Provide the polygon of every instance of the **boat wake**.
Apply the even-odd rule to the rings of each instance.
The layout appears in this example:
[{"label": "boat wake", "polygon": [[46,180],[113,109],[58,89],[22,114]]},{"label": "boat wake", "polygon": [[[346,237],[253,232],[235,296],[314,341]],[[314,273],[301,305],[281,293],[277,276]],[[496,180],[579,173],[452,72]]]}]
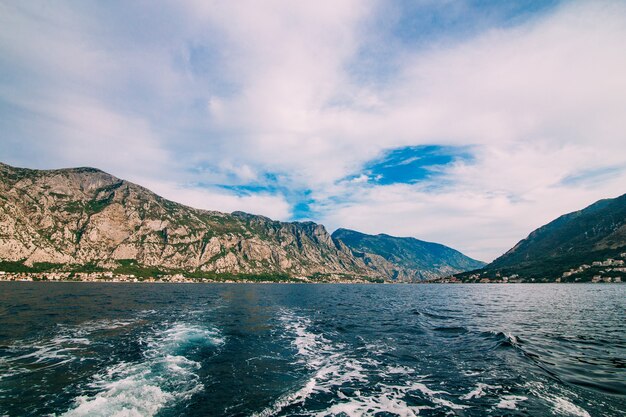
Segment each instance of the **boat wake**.
[{"label": "boat wake", "polygon": [[0,379],[5,378],[34,370],[40,370],[60,366],[75,360],[80,360],[89,356],[90,348],[94,341],[93,335],[102,332],[112,331],[127,327],[135,322],[131,320],[94,320],[75,325],[58,325],[55,333],[51,336],[42,336],[15,342],[3,349],[4,353],[0,360]]},{"label": "boat wake", "polygon": [[223,344],[224,340],[217,331],[183,323],[177,323],[147,336],[142,341],[145,346],[142,360],[137,362],[123,362],[110,367],[94,377],[86,390],[92,393],[75,397],[75,407],[61,415],[65,417],[122,415],[127,416],[153,416],[163,408],[184,400],[203,389],[203,385],[197,372],[201,364],[190,358],[199,350],[218,347]]},{"label": "boat wake", "polygon": [[[344,343],[336,342],[313,330],[311,320],[288,311],[284,311],[280,318],[285,331],[285,337],[290,338],[291,344],[296,352],[297,363],[308,369],[310,375],[303,385],[279,398],[268,407],[253,415],[259,417],[304,413],[317,416],[328,416],[341,415],[352,416],[375,415],[379,413],[410,417],[418,415],[421,410],[444,408],[448,410],[461,410],[469,406],[454,403],[446,391],[431,389],[426,384],[428,377],[418,375],[414,369],[404,366],[387,365],[370,355],[384,353],[381,346],[368,345],[352,350]],[[420,398],[420,405],[415,404],[415,398]]]}]

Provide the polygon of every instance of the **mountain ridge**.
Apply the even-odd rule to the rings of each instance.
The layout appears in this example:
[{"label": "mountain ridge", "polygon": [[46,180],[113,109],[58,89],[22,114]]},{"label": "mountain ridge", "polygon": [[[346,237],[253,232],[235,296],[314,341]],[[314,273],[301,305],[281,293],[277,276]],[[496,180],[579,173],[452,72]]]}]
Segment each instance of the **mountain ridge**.
[{"label": "mountain ridge", "polygon": [[[323,227],[300,227],[299,223],[281,223],[262,216],[255,216],[242,213],[228,214],[215,211],[197,209],[170,201],[139,185],[123,180],[91,167],[40,171],[2,166],[2,194],[9,197],[2,206],[0,233],[4,244],[0,245],[0,257],[5,260],[18,261],[23,259],[26,266],[38,263],[85,264],[94,263],[103,268],[114,268],[116,261],[132,259],[145,266],[219,273],[288,273],[292,275],[336,274],[373,278],[372,272],[354,260],[349,253],[334,246],[320,246],[321,242],[329,242],[330,237]],[[18,208],[32,217],[20,216]],[[257,236],[259,229],[263,230],[263,239]],[[17,234],[23,239],[10,239]],[[183,250],[176,250],[176,245],[183,246]]]},{"label": "mountain ridge", "polygon": [[614,198],[599,200],[585,208],[562,215],[550,222],[536,229],[510,249],[481,270],[462,273],[456,276],[464,281],[495,279],[507,277],[517,280],[584,282],[609,278],[624,275],[626,269],[621,267],[626,255],[626,194]]},{"label": "mountain ridge", "polygon": [[266,217],[238,211],[231,213],[198,209],[168,200],[139,185],[116,177],[96,168],[84,167],[47,170],[35,170],[0,164],[0,263],[14,267],[35,268],[68,266],[98,270],[133,271],[137,273],[181,272],[199,275],[264,275],[271,274],[331,281],[335,280],[393,280],[387,269],[374,268],[342,242],[333,239],[324,226],[313,222],[279,222]]},{"label": "mountain ridge", "polygon": [[333,238],[343,242],[355,253],[364,259],[367,264],[378,270],[382,270],[396,279],[402,281],[424,280],[476,268],[486,264],[483,262],[474,260],[464,255],[459,251],[438,243],[422,241],[413,237],[397,237],[382,233],[375,235],[370,235],[360,232],[339,227],[332,235]]}]

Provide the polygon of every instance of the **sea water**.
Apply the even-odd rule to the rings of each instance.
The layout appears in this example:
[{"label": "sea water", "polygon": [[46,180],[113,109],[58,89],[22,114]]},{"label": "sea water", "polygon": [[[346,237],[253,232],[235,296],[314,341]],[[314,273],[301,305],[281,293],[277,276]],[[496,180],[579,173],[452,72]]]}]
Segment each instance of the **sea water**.
[{"label": "sea water", "polygon": [[626,285],[371,285],[0,283],[0,416],[416,416],[553,416],[626,416]]}]

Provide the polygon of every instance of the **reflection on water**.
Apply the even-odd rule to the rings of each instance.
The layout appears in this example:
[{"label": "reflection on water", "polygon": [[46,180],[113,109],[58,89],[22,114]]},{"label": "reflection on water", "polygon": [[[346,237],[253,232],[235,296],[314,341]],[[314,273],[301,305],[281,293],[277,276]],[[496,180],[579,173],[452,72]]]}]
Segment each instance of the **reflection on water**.
[{"label": "reflection on water", "polygon": [[565,415],[576,416],[624,415],[626,400],[626,285],[292,285],[214,284],[180,285],[56,283],[1,283],[0,288],[0,416],[182,416],[396,415],[401,416]]}]

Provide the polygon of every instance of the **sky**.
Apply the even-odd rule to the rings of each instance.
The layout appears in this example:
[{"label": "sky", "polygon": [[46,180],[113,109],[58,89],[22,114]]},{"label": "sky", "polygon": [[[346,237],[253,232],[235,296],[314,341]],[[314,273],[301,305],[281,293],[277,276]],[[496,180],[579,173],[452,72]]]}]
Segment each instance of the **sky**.
[{"label": "sky", "polygon": [[42,169],[91,166],[142,185],[167,198],[199,208],[230,212],[240,210],[286,221],[312,220],[324,224],[330,232],[342,226],[368,233],[407,236],[446,244],[476,259],[492,261],[537,228],[560,215],[626,192],[626,1],[437,0],[197,1],[0,1],[0,161],[16,166]]}]

